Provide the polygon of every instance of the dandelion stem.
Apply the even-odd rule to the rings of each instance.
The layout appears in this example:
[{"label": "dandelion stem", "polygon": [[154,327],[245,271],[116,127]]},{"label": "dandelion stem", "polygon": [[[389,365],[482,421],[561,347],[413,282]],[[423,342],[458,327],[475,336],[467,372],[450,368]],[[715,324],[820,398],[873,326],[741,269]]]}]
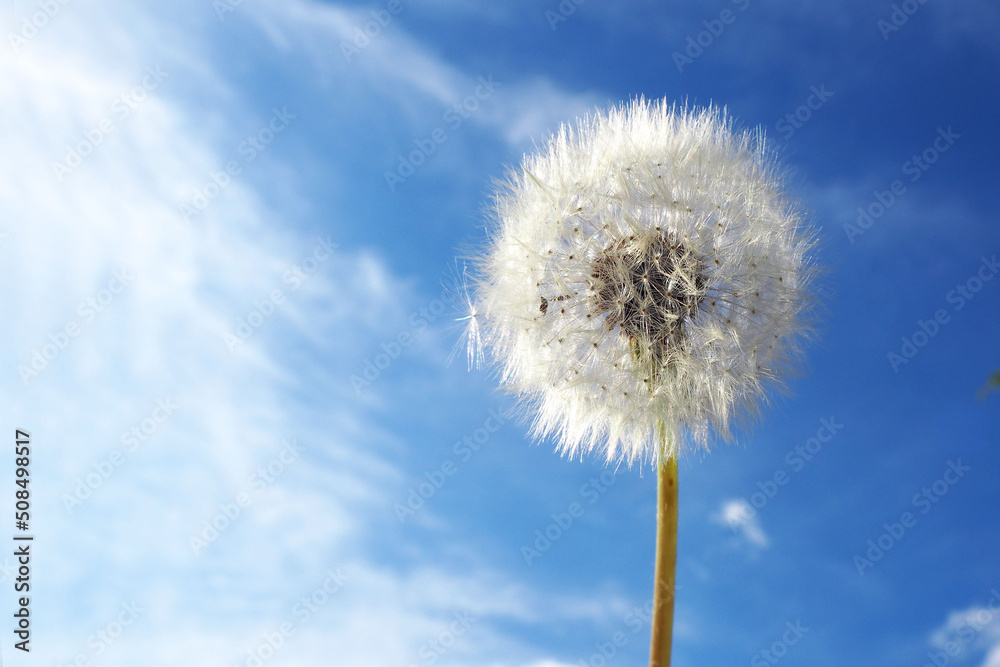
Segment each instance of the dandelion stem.
[{"label": "dandelion stem", "polygon": [[[671,660],[672,634],[673,626],[678,518],[678,473],[676,456],[661,459],[658,471],[658,499],[654,602],[650,662],[650,667],[669,667]],[[666,437],[664,432],[664,452],[666,449]]]}]

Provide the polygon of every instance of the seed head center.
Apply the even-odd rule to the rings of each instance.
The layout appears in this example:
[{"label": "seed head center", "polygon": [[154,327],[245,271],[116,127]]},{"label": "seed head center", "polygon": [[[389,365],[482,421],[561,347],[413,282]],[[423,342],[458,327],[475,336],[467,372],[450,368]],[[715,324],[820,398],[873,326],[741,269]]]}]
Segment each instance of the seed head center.
[{"label": "seed head center", "polygon": [[707,282],[703,261],[670,233],[649,239],[621,240],[610,243],[591,264],[589,304],[592,313],[605,316],[605,324],[609,330],[617,327],[637,352],[651,361],[662,362],[670,350],[683,342],[685,324],[694,318],[705,295]]}]

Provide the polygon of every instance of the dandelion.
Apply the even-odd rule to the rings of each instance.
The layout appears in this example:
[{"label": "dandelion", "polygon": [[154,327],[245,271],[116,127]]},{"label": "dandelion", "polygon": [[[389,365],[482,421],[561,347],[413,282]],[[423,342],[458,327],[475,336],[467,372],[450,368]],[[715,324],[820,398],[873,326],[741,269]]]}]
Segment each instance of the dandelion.
[{"label": "dandelion", "polygon": [[810,256],[815,242],[799,211],[783,192],[781,178],[759,134],[735,131],[725,113],[716,108],[690,109],[641,99],[564,127],[510,175],[495,200],[496,223],[484,254],[477,263],[468,323],[473,357],[485,348],[497,364],[502,382],[534,414],[533,436],[554,438],[560,451],[571,457],[598,450],[611,463],[652,463],[659,471],[659,511],[652,665],[669,665],[677,516],[677,458],[680,451],[707,446],[714,438],[732,439],[733,427],[756,417],[783,376],[796,367],[809,334],[815,272]]}]

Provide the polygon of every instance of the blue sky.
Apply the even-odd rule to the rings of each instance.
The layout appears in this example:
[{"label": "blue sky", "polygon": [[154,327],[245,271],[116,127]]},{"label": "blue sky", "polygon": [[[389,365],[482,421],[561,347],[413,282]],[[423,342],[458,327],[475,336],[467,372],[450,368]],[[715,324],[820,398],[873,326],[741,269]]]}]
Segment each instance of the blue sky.
[{"label": "blue sky", "polygon": [[[4,303],[3,428],[32,433],[32,655],[14,650],[10,623],[0,626],[0,648],[7,665],[434,665],[552,667],[646,664],[656,493],[653,471],[559,458],[549,442],[532,443],[489,371],[468,371],[460,352],[462,307],[448,289],[462,257],[481,244],[494,180],[564,120],[638,96],[723,106],[746,128],[762,127],[790,173],[790,186],[818,228],[829,310],[806,372],[736,443],[682,458],[675,665],[1000,665],[1000,522],[998,392],[979,402],[975,394],[1000,364],[995,332],[1000,308],[997,127],[1000,10],[986,1],[906,3],[730,0],[665,7],[653,2],[266,1],[48,2],[11,0],[2,11],[0,57],[0,294]],[[14,613],[13,558],[0,559],[0,601]],[[15,490],[13,453],[1,463],[8,509]],[[566,529],[552,525],[574,502],[583,510]]]}]

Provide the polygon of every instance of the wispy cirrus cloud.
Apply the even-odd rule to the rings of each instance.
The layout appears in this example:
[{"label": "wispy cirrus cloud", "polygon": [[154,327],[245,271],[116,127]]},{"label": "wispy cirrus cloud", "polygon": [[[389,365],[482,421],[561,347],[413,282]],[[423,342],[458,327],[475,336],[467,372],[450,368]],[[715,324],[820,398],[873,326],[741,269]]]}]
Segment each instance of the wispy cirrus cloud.
[{"label": "wispy cirrus cloud", "polygon": [[[441,58],[405,30],[403,14],[393,15],[369,37],[363,30],[373,21],[372,12],[302,0],[292,2],[263,4],[246,9],[277,48],[297,49],[312,62],[320,76],[328,80],[353,80],[351,87],[359,86],[392,100],[403,108],[419,114],[421,109],[446,109],[460,103],[475,91],[481,77],[493,76],[502,91],[468,117],[469,121],[519,147],[542,138],[565,120],[608,104],[607,98],[595,92],[565,90],[544,76],[510,79],[502,72],[466,71]],[[403,5],[403,12],[416,10]]]}]

